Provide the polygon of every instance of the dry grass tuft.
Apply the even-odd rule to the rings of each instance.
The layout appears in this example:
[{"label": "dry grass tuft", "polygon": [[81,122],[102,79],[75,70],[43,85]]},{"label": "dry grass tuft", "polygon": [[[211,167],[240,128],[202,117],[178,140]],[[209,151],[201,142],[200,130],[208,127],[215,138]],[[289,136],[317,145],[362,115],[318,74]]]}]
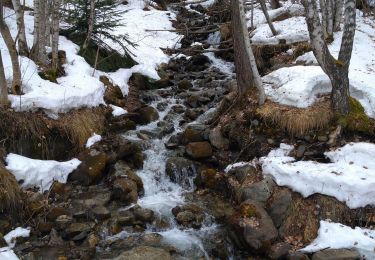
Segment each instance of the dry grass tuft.
[{"label": "dry grass tuft", "polygon": [[104,130],[105,126],[105,118],[103,110],[104,109],[98,108],[96,109],[85,109],[71,112],[63,117],[59,120],[59,125],[63,132],[65,132],[71,142],[76,145],[80,148],[83,148],[88,138],[92,136],[93,133],[102,134]]},{"label": "dry grass tuft", "polygon": [[3,213],[9,214],[13,216],[19,218],[22,211],[24,205],[23,200],[23,193],[20,188],[14,176],[4,167],[3,163],[0,163],[0,212]]},{"label": "dry grass tuft", "polygon": [[268,101],[262,106],[257,109],[258,115],[264,120],[277,125],[281,128],[286,130],[289,134],[294,135],[302,135],[306,133],[311,130],[324,128],[328,126],[334,116],[331,110],[329,99],[318,103],[310,107],[306,108],[296,108]]}]

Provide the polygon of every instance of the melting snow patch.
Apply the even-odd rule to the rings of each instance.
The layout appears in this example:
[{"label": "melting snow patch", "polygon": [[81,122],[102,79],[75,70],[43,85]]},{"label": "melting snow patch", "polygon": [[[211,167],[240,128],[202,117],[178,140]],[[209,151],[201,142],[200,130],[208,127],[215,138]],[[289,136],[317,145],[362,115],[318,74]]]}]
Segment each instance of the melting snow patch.
[{"label": "melting snow patch", "polygon": [[110,105],[110,106],[112,109],[112,115],[115,117],[123,115],[128,113],[127,110],[124,109],[120,107],[114,105]]},{"label": "melting snow patch", "polygon": [[28,228],[17,227],[17,228],[11,231],[7,234],[4,237],[4,239],[10,248],[12,248],[15,246],[16,242],[16,238],[21,237],[29,237],[30,235],[30,229]]},{"label": "melting snow patch", "polygon": [[102,137],[101,136],[94,133],[87,141],[86,144],[86,148],[89,148],[96,143],[102,140]]},{"label": "melting snow patch", "polygon": [[7,165],[6,168],[16,177],[17,181],[23,181],[22,186],[26,188],[39,187],[41,192],[48,191],[55,180],[62,183],[66,183],[69,174],[73,171],[79,166],[81,162],[77,159],[73,159],[69,161],[64,162],[60,162],[51,160],[38,160],[32,159],[15,154],[10,154],[6,157],[6,161]]},{"label": "melting snow patch", "polygon": [[2,247],[4,248],[0,248],[0,260],[17,260],[19,259],[16,254],[15,254],[13,250],[12,250],[8,247]]},{"label": "melting snow patch", "polygon": [[239,162],[237,163],[231,164],[227,166],[224,170],[225,173],[227,173],[232,170],[238,168],[250,165],[251,166],[255,165],[251,162]]},{"label": "melting snow patch", "polygon": [[260,160],[264,174],[272,175],[276,181],[278,185],[289,187],[295,191],[300,193],[305,197],[318,193],[332,196],[345,203],[351,208],[363,207],[367,205],[375,205],[375,162],[373,159],[375,152],[375,144],[367,143],[351,143],[334,151],[324,153],[331,161],[331,163],[320,163],[313,161],[298,161],[287,155],[293,150],[293,146],[285,144],[281,144],[279,149],[274,150]]},{"label": "melting snow patch", "polygon": [[366,260],[367,259],[374,259],[375,255],[374,253],[375,247],[375,230],[373,230],[357,227],[354,229],[348,226],[343,225],[339,223],[332,223],[325,221],[320,221],[320,227],[318,232],[318,236],[310,245],[300,250],[309,253],[318,251],[326,248],[335,249],[347,248],[350,249],[355,248],[362,254],[367,256]]}]

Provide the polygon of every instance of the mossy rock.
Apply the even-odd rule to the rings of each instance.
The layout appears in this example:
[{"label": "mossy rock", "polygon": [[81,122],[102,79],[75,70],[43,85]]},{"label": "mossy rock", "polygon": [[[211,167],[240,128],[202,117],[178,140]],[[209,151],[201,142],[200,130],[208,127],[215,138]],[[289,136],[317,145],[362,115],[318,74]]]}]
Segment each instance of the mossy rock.
[{"label": "mossy rock", "polygon": [[134,73],[130,79],[133,82],[137,89],[142,90],[156,89],[165,88],[173,84],[171,82],[168,77],[162,77],[161,75],[161,79],[157,80],[151,78],[147,76],[143,75],[139,73]]},{"label": "mossy rock", "polygon": [[350,111],[348,115],[340,115],[338,116],[338,120],[339,124],[343,126],[346,130],[353,132],[359,132],[365,134],[373,134],[374,132],[374,124],[372,120],[367,116],[363,107],[358,100],[354,99],[356,98],[349,97]]},{"label": "mossy rock", "polygon": [[[95,63],[97,54],[98,52],[98,57],[97,62],[96,69],[106,72],[112,72],[116,71],[121,68],[130,68],[137,64],[129,54],[122,55],[115,50],[107,50],[109,49],[99,47],[99,53],[98,50],[98,45],[91,41],[90,41],[86,49],[81,48],[78,54],[83,57],[90,66],[95,67]],[[76,44],[82,47],[86,36],[75,33],[70,33],[67,31],[62,31],[61,35],[65,36]]]},{"label": "mossy rock", "polygon": [[251,204],[243,204],[240,206],[240,210],[241,216],[248,218],[254,217],[258,217],[257,209],[255,205]]},{"label": "mossy rock", "polygon": [[57,83],[58,71],[55,69],[49,69],[47,70],[43,70],[45,71],[38,72],[38,74],[42,79],[47,80],[52,82]]}]

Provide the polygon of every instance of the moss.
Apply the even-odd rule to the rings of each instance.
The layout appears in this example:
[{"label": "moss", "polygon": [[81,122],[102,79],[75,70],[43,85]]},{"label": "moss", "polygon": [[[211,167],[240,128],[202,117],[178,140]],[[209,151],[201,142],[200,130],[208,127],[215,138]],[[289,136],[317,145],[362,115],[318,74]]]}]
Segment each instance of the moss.
[{"label": "moss", "polygon": [[49,70],[45,70],[38,73],[41,78],[47,80],[51,81],[52,82],[57,83],[58,71],[55,69],[47,69]]},{"label": "moss", "polygon": [[372,120],[367,116],[363,107],[355,98],[349,97],[350,111],[348,115],[338,115],[338,123],[343,126],[346,130],[353,132],[359,132],[365,134],[373,134],[374,132],[374,124]]},{"label": "moss", "polygon": [[257,211],[256,206],[255,206],[251,204],[244,204],[240,206],[242,207],[241,208],[240,211],[242,216],[245,217],[249,218],[253,217],[257,217],[258,215]]},{"label": "moss", "polygon": [[338,60],[334,59],[334,61],[336,64],[337,65],[341,67],[344,67],[345,66],[345,62],[342,61],[337,59]]}]

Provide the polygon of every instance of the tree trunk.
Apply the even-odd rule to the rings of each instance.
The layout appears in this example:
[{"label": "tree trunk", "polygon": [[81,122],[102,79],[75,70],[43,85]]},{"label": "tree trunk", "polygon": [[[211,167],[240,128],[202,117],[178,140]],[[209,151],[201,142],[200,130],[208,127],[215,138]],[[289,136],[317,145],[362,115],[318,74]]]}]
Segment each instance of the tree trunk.
[{"label": "tree trunk", "polygon": [[59,33],[59,14],[60,0],[55,0],[53,1],[52,26],[52,32],[53,30],[52,39],[52,67],[55,69],[57,69],[58,65],[58,53]]},{"label": "tree trunk", "polygon": [[45,20],[44,18],[45,24],[45,31],[44,35],[45,39],[45,46],[51,47],[51,35],[52,23],[52,19],[53,5],[52,0],[47,0],[45,4]]},{"label": "tree trunk", "polygon": [[87,35],[85,41],[83,45],[83,49],[86,49],[88,47],[89,41],[90,41],[94,26],[95,14],[95,0],[90,0],[90,12],[88,24],[88,30]]},{"label": "tree trunk", "polygon": [[38,55],[39,49],[39,35],[40,37],[39,18],[40,13],[39,10],[40,10],[39,5],[39,0],[35,0],[33,1],[34,7],[34,25],[33,42],[33,46],[31,52],[32,59],[35,61],[39,60],[38,59],[39,53]]},{"label": "tree trunk", "polygon": [[242,0],[231,0],[232,18],[232,23],[233,45],[235,61],[237,80],[239,95],[242,95],[248,91],[254,88],[258,88],[258,98],[259,104],[263,104],[265,100],[264,90],[260,76],[258,70],[256,66],[255,58],[252,51],[250,44],[249,35],[246,24],[246,20],[245,16],[244,7]]},{"label": "tree trunk", "polygon": [[344,0],[336,0],[334,10],[334,23],[333,28],[334,32],[336,32],[340,30],[340,24],[342,19],[343,9]]},{"label": "tree trunk", "polygon": [[348,76],[349,70],[349,66],[352,53],[356,23],[356,17],[355,0],[346,0],[345,4],[344,23],[344,28],[340,50],[337,60],[332,56],[326,43],[316,3],[314,0],[303,0],[302,2],[305,8],[306,16],[306,21],[314,54],[319,64],[330,79],[332,87],[331,98],[331,106],[334,111],[341,114],[347,114],[350,112],[349,101],[349,80]]},{"label": "tree trunk", "polygon": [[18,58],[18,54],[17,50],[16,45],[12,37],[8,27],[4,20],[3,13],[3,3],[4,2],[0,1],[0,30],[1,34],[9,52],[10,57],[11,59],[13,74],[12,88],[13,94],[20,94],[21,86],[21,73]]},{"label": "tree trunk", "polygon": [[39,23],[38,21],[39,27],[39,33],[38,52],[38,58],[37,62],[41,63],[42,65],[46,65],[47,63],[46,44],[46,26],[45,19],[46,21],[47,11],[46,6],[48,6],[48,4],[45,0],[41,0],[40,2],[39,0]]},{"label": "tree trunk", "polygon": [[266,20],[273,35],[276,36],[277,34],[277,32],[274,27],[272,21],[269,16],[266,5],[265,0],[259,0],[262,11],[264,13]]},{"label": "tree trunk", "polygon": [[12,4],[16,15],[16,19],[18,31],[18,50],[20,55],[27,56],[29,55],[29,50],[27,45],[25,29],[24,18],[24,12],[22,6],[21,8],[20,0],[12,0]]},{"label": "tree trunk", "polygon": [[5,76],[4,67],[3,65],[1,51],[0,52],[0,104],[1,106],[5,106],[8,105],[9,101],[8,100],[8,89],[6,80]]}]

